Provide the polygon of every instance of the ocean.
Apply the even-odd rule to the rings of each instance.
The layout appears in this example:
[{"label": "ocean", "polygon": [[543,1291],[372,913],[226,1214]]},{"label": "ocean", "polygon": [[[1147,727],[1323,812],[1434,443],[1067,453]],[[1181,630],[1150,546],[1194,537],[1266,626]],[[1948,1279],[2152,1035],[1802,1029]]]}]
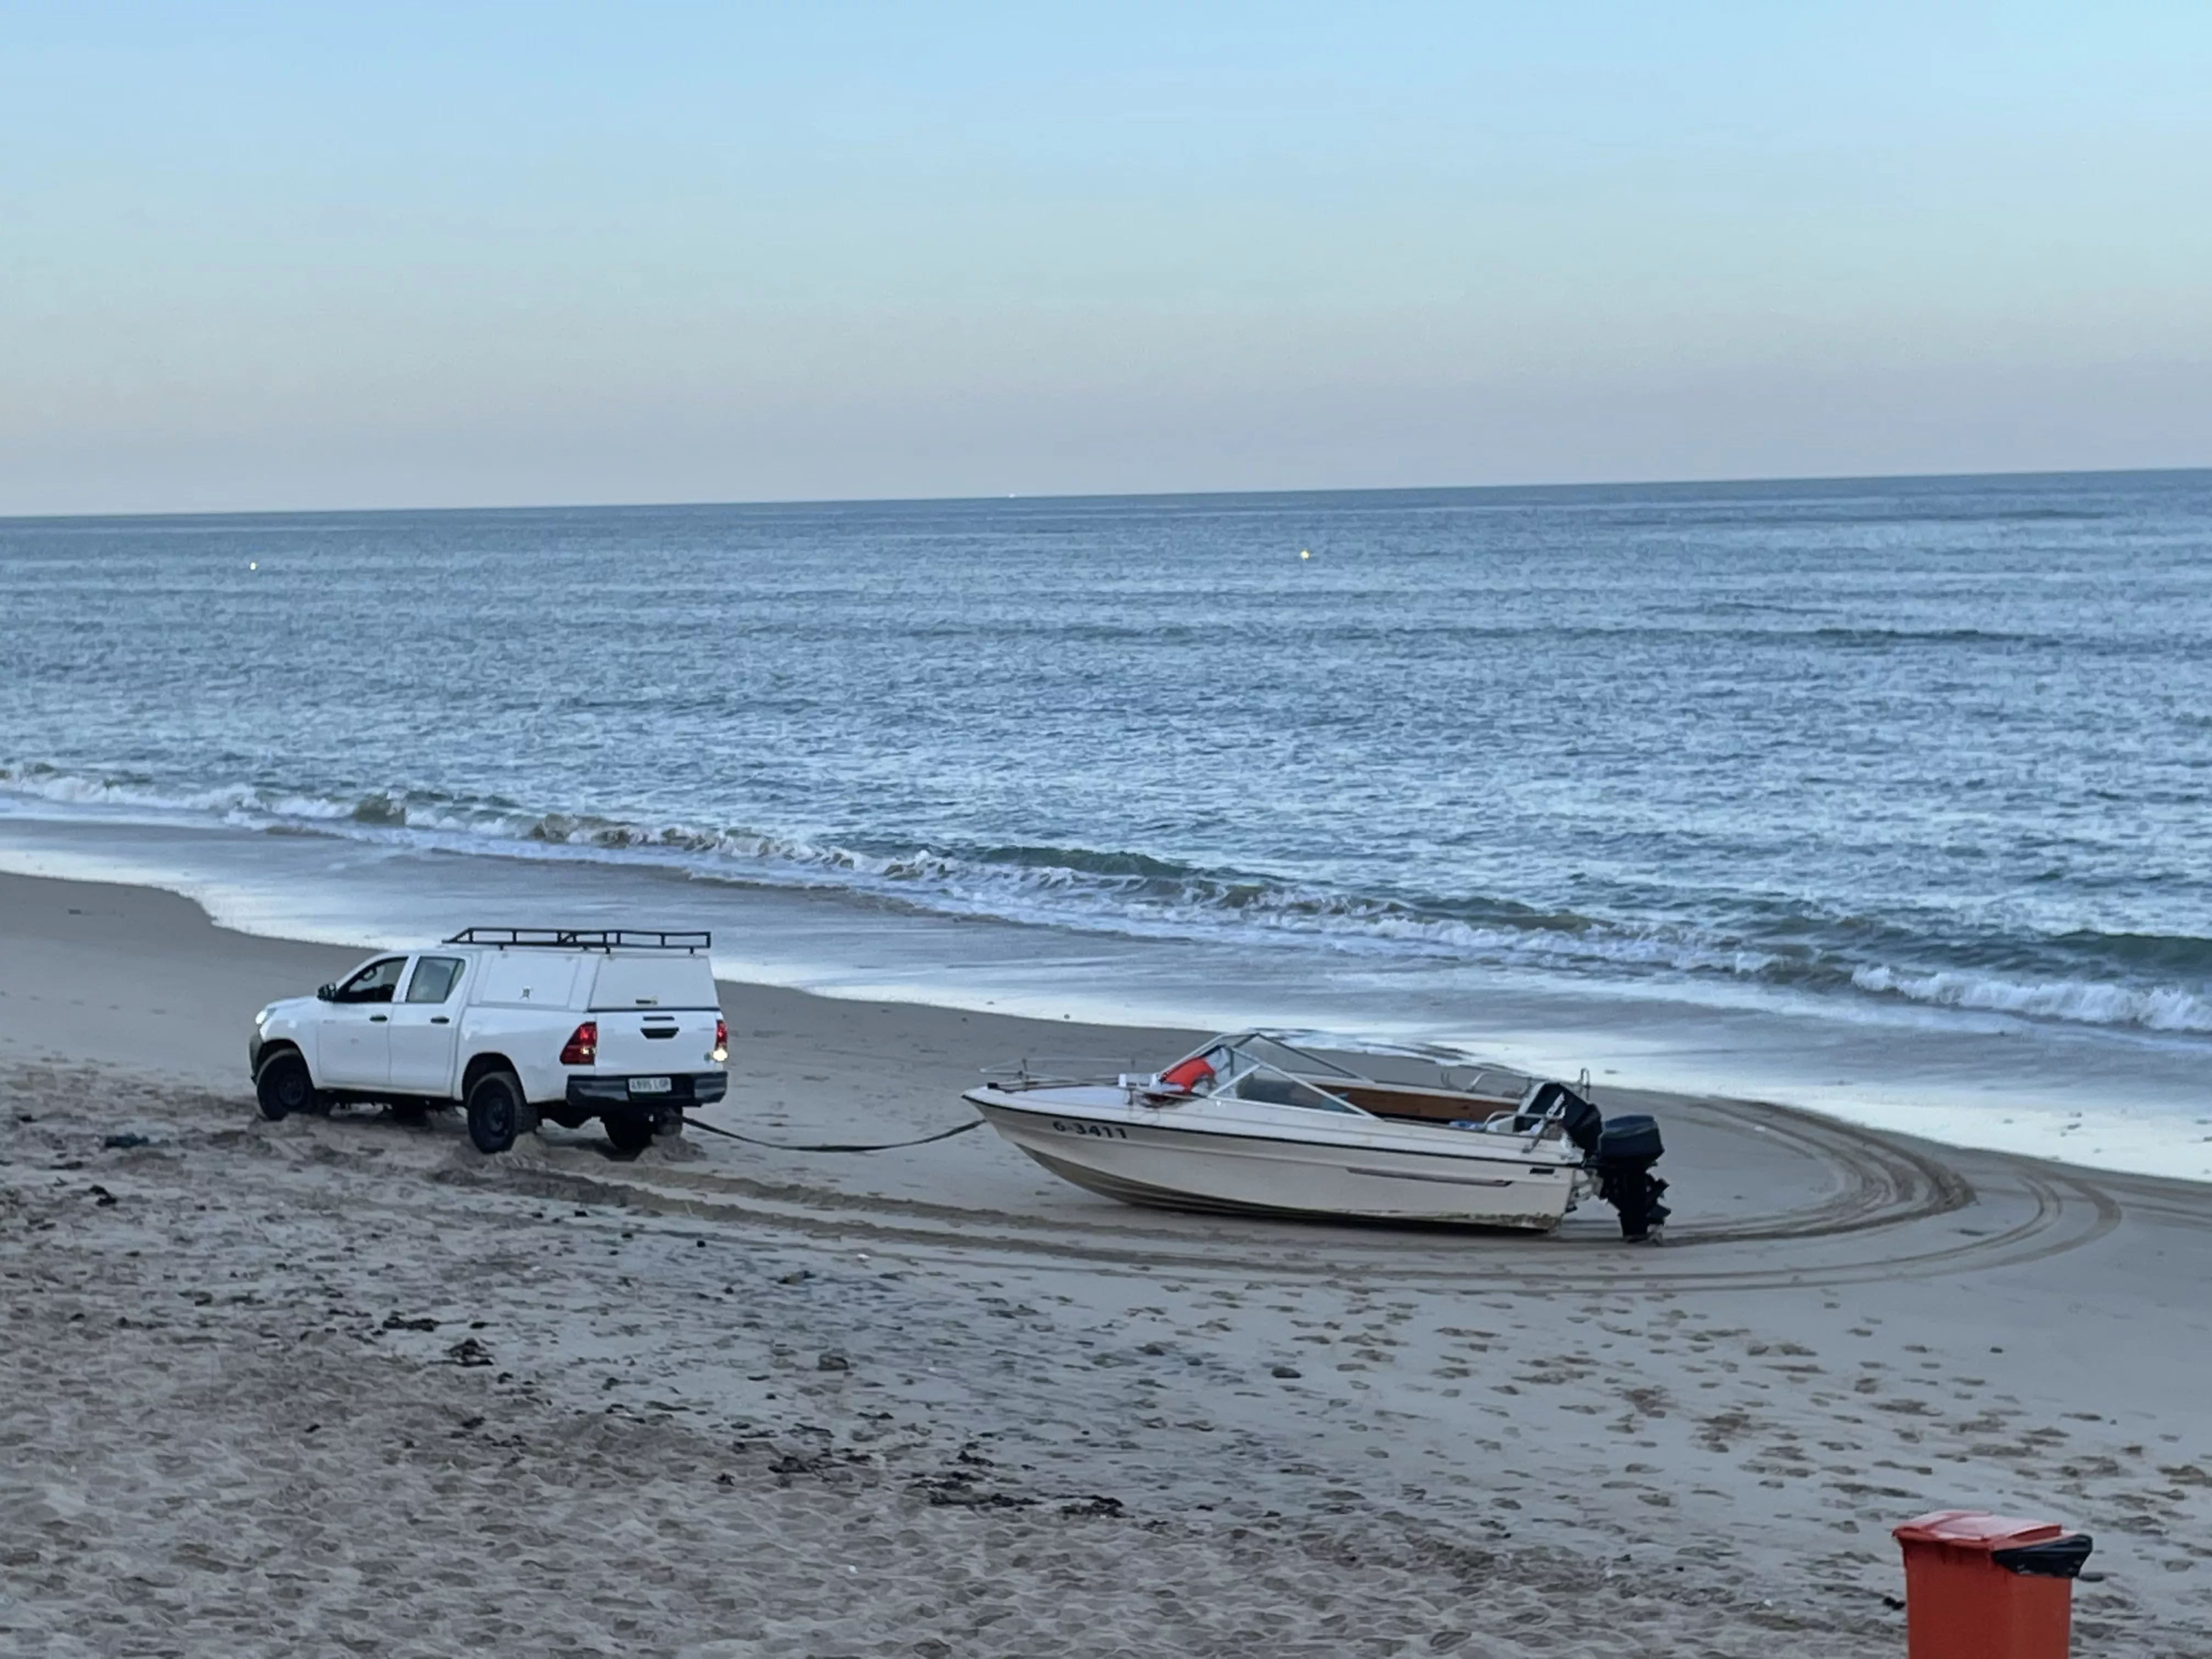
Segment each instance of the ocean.
[{"label": "ocean", "polygon": [[0,521],[0,867],[147,882],[190,892],[231,924],[312,937],[397,942],[479,921],[713,925],[725,971],[843,994],[1176,1023],[1266,1024],[1800,1103],[1942,1137],[2200,1176],[2212,1173],[2212,471],[1516,489]]}]

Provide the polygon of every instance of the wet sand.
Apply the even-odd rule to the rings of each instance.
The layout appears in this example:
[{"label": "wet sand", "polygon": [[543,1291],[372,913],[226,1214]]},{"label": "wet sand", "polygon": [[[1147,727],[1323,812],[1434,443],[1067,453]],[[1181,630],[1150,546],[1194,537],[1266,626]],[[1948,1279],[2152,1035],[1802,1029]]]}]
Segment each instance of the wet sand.
[{"label": "wet sand", "polygon": [[[558,1133],[483,1160],[447,1115],[410,1127],[370,1109],[267,1125],[252,1113],[243,1047],[252,1008],[330,977],[359,954],[224,933],[184,900],[143,890],[0,878],[0,1636],[25,1654],[647,1651],[736,1655],[1901,1653],[1893,1522],[1949,1504],[2048,1516],[2095,1533],[2104,1581],[2077,1590],[2077,1650],[2113,1656],[2212,1652],[2212,1420],[2201,1404],[2212,1334],[2203,1296],[2212,1190],[1936,1147],[1753,1104],[1601,1091],[1600,1104],[1660,1115],[1677,1218],[1663,1249],[1623,1247],[1602,1209],[1543,1240],[1234,1220],[1127,1209],[1060,1183],[984,1132],[866,1158],[781,1153],[702,1135],[618,1163],[591,1133]],[[888,1139],[951,1126],[978,1066],[1024,1054],[1156,1064],[1181,1037],[729,986],[734,1089],[708,1120],[771,1139]]]}]

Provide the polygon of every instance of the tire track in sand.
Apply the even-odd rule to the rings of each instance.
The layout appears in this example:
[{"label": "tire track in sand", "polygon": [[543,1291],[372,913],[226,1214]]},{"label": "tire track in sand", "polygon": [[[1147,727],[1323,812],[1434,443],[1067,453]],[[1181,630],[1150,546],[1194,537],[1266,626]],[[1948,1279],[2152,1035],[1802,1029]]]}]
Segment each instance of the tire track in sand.
[{"label": "tire track in sand", "polygon": [[[1546,1293],[1564,1287],[1680,1291],[1813,1287],[1979,1271],[2033,1261],[2088,1243],[2119,1224],[2122,1206],[2090,1177],[2023,1167],[2002,1192],[1980,1193],[1937,1158],[1844,1125],[1762,1108],[1769,1132],[1786,1134],[1832,1167],[1833,1191],[1800,1210],[1674,1231],[1664,1249],[1634,1249],[1611,1238],[1504,1235],[1369,1224],[1219,1219],[1143,1212],[1147,1219],[1103,1223],[1079,1214],[1025,1215],[769,1181],[674,1164],[612,1164],[582,1149],[550,1148],[541,1158],[441,1170],[438,1179],[586,1202],[619,1203],[673,1218],[738,1224],[947,1260],[1066,1261],[1109,1270],[1282,1279],[1357,1275],[1399,1283],[1463,1283],[1479,1262],[1488,1290]],[[1984,1226],[1942,1228],[1945,1218],[1971,1216]]]}]

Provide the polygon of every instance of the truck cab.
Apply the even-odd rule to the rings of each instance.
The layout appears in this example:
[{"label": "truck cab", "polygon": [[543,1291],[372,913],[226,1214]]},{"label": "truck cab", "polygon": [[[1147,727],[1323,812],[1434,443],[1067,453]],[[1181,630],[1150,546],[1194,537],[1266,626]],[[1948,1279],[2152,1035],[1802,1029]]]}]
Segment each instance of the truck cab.
[{"label": "truck cab", "polygon": [[470,927],[428,949],[381,953],[310,996],[276,1001],[257,1013],[248,1052],[261,1110],[272,1120],[344,1101],[380,1101],[410,1115],[432,1108],[460,1107],[480,1151],[501,1152],[545,1116],[570,1128],[598,1117],[619,1151],[641,1151],[658,1133],[680,1133],[684,1109],[722,1099],[727,1090],[727,1040],[708,957],[711,934],[661,930]]}]

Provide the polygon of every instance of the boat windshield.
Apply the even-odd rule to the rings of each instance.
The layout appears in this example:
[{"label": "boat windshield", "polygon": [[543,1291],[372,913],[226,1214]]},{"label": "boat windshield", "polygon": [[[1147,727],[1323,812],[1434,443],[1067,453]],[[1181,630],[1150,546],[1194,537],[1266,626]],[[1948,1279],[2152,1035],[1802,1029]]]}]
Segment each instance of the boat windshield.
[{"label": "boat windshield", "polygon": [[1261,1034],[1249,1033],[1218,1039],[1190,1059],[1202,1060],[1211,1072],[1193,1082],[1194,1093],[1359,1115],[1369,1115],[1331,1090],[1329,1084],[1359,1082],[1358,1074]]}]

